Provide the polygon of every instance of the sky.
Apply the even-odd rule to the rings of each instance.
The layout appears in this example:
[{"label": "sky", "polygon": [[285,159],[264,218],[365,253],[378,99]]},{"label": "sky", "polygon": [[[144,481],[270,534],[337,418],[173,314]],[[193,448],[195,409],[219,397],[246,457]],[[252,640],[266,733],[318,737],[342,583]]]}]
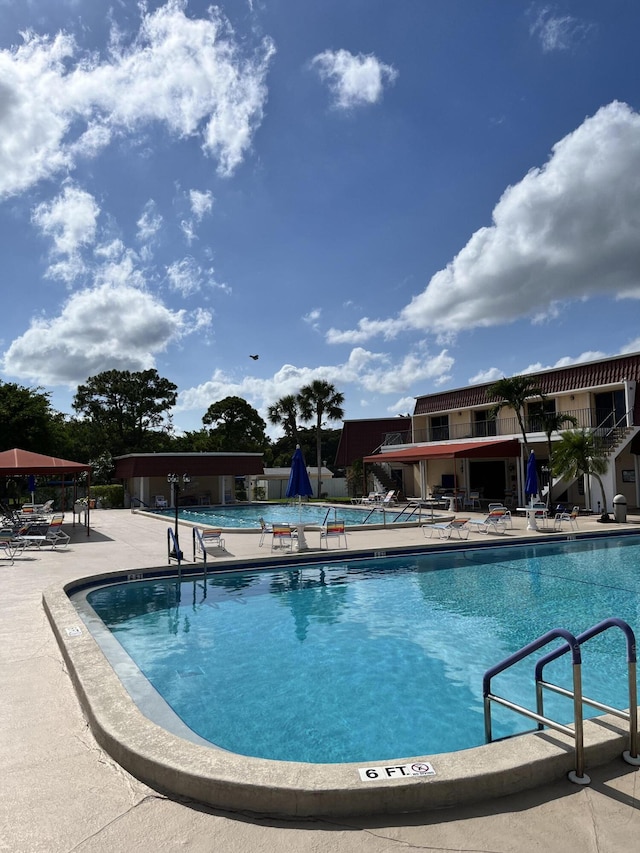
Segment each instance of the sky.
[{"label": "sky", "polygon": [[553,3],[488,0],[235,0],[214,5],[196,0],[97,3],[93,0],[0,0],[0,250],[3,263],[0,380],[47,391],[54,409],[71,415],[76,387],[103,370],[156,370],[179,387],[173,422],[177,432],[200,429],[207,407],[229,395],[245,398],[266,419],[269,405],[318,378],[343,392],[346,419],[386,417],[413,412],[415,397],[522,373],[640,350],[640,4],[635,0],[579,0]]}]

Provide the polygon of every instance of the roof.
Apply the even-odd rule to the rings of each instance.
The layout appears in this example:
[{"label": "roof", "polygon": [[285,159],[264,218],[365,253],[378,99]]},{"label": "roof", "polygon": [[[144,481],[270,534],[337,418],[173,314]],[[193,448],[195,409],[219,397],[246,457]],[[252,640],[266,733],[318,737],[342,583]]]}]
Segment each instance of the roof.
[{"label": "roof", "polygon": [[344,421],[334,463],[338,467],[345,467],[373,452],[381,446],[386,435],[393,432],[408,433],[411,428],[411,417],[395,417]]},{"label": "roof", "polygon": [[[545,395],[550,396],[582,390],[611,387],[627,381],[636,383],[640,381],[640,353],[620,356],[527,374],[534,379],[537,385]],[[428,414],[491,405],[487,392],[494,382],[490,382],[430,395],[421,396],[416,399],[414,415]]]},{"label": "roof", "polygon": [[115,468],[115,478],[122,479],[137,477],[166,476],[170,473],[187,474],[192,477],[197,476],[228,476],[261,475],[264,469],[262,453],[141,453],[122,456],[114,458]]},{"label": "roof", "polygon": [[16,448],[0,452],[0,476],[8,476],[18,474],[48,474],[79,473],[92,470],[89,464],[76,462]]},{"label": "roof", "polygon": [[480,458],[492,458],[519,457],[522,449],[519,440],[515,439],[457,443],[440,442],[428,445],[418,445],[399,450],[381,453],[366,457],[363,462],[390,463],[388,462],[412,463],[427,459]]}]

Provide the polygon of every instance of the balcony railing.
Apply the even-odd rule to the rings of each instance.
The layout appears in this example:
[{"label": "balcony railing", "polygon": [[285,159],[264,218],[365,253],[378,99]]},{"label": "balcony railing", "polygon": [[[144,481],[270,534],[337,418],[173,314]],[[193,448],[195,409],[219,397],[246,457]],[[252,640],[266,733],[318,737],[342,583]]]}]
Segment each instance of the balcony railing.
[{"label": "balcony railing", "polygon": [[[458,422],[445,426],[418,428],[406,431],[398,431],[386,434],[382,445],[399,445],[500,437],[520,435],[521,431],[517,418],[498,418],[494,420]],[[614,413],[608,415],[600,410],[588,409],[565,410],[561,413],[575,418],[577,422],[576,427],[567,422],[563,429],[595,429],[600,436],[608,433],[616,426]],[[525,418],[525,429],[528,436],[543,433],[541,417],[536,414]]]}]

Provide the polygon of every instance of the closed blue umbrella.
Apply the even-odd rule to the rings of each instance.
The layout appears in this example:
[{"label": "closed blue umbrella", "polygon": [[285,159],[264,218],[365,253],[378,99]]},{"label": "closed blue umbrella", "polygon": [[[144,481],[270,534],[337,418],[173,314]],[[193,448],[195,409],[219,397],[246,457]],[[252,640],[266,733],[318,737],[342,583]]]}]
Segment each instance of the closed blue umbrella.
[{"label": "closed blue umbrella", "polygon": [[313,491],[308,474],[303,454],[299,446],[295,450],[292,460],[289,480],[286,491],[286,498],[299,497],[307,497],[312,495]]},{"label": "closed blue umbrella", "polygon": [[538,494],[538,480],[536,464],[536,459],[534,451],[532,449],[527,464],[525,486],[525,493],[532,496]]},{"label": "closed blue umbrella", "polygon": [[[298,497],[299,498],[311,496],[313,491],[309,478],[303,454],[299,446],[297,446],[292,459],[289,480],[286,491],[286,498]],[[305,550],[308,548],[304,534],[304,528],[301,517],[297,528],[298,538],[298,551]]]}]

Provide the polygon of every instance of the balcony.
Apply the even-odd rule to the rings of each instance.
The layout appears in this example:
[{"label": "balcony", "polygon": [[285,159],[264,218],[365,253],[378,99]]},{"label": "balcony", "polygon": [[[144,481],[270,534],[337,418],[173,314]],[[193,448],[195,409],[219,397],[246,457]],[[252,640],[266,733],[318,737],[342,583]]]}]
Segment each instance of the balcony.
[{"label": "balcony", "polygon": [[[499,417],[495,420],[476,422],[472,421],[452,423],[448,426],[425,427],[402,432],[386,433],[382,446],[395,445],[403,445],[449,441],[460,441],[472,439],[511,437],[521,435],[520,427],[516,417],[504,418]],[[613,414],[608,415],[596,409],[563,410],[562,414],[576,418],[577,428],[596,429],[600,432],[604,431],[608,432],[615,426]],[[540,416],[534,415],[525,419],[525,428],[527,436],[544,435]],[[574,428],[568,423],[566,429]]]}]

